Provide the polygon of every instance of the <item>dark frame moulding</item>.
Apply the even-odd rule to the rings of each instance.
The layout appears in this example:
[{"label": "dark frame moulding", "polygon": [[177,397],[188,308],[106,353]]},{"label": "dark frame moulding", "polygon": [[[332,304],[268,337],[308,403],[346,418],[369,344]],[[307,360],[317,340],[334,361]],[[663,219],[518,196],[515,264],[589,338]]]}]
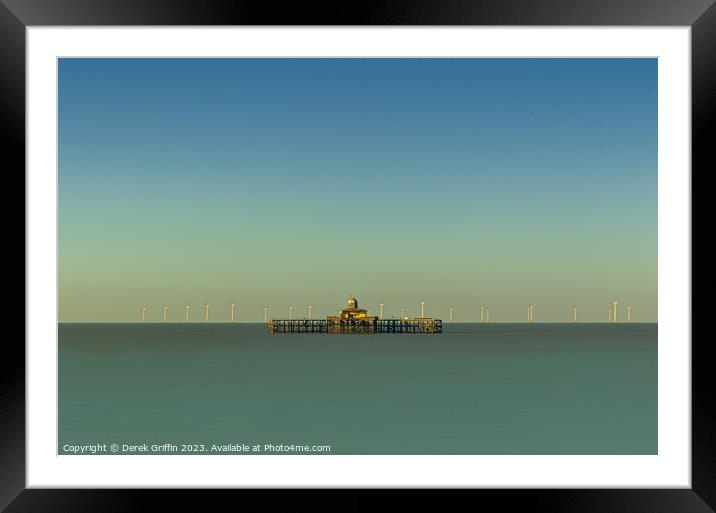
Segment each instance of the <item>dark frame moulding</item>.
[{"label": "dark frame moulding", "polygon": [[[712,227],[713,212],[708,203],[708,173],[716,155],[716,147],[707,135],[716,118],[716,9],[713,0],[447,0],[440,2],[425,0],[344,1],[339,3],[297,2],[279,6],[270,1],[126,0],[0,0],[0,142],[5,198],[1,203],[5,245],[1,256],[6,290],[2,296],[3,312],[16,310],[17,296],[8,289],[25,291],[25,231],[16,218],[24,209],[25,130],[25,28],[29,26],[152,25],[460,25],[691,26],[692,35],[692,185],[692,229]],[[709,339],[692,335],[692,489],[537,489],[461,490],[453,492],[479,506],[498,505],[501,511],[594,512],[703,513],[716,510],[716,402],[710,392],[715,385],[707,355]],[[17,324],[18,332],[4,337],[0,378],[0,509],[10,512],[81,512],[150,511],[157,508],[179,511],[207,510],[208,503],[220,498],[244,501],[259,494],[254,490],[129,490],[25,489],[25,368],[24,327]],[[331,509],[352,510],[385,498],[385,491],[357,490],[334,490],[322,493],[319,502],[313,490],[273,491],[264,506],[331,504]],[[692,241],[692,266],[700,275],[692,292],[713,291],[716,254],[706,244]],[[692,300],[694,312],[708,315],[715,301],[704,294],[699,301]],[[434,498],[444,507],[444,493],[427,496],[424,490],[416,493],[423,504]],[[18,198],[17,205],[7,199]]]}]

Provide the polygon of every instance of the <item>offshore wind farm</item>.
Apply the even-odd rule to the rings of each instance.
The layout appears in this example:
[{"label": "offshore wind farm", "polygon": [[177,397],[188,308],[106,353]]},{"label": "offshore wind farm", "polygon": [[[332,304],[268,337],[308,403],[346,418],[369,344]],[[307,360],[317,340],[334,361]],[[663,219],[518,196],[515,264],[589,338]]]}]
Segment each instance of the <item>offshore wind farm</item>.
[{"label": "offshore wind farm", "polygon": [[[406,316],[404,306],[400,310],[400,316],[383,316],[384,303],[378,303],[379,316],[370,316],[370,310],[359,308],[357,298],[351,294],[347,301],[347,307],[339,310],[338,316],[328,316],[324,319],[314,319],[312,315],[313,304],[306,304],[307,316],[293,318],[293,305],[289,306],[288,319],[268,317],[269,306],[263,306],[264,321],[270,334],[297,334],[316,333],[339,334],[367,334],[390,333],[394,334],[443,333],[443,319],[425,316],[425,300],[420,301],[420,316]],[[609,304],[607,324],[618,324],[617,306],[620,300],[612,300]],[[480,324],[489,324],[489,308],[481,304],[480,309]],[[235,324],[236,303],[229,303],[228,324]],[[530,304],[527,308],[527,325],[535,324],[534,305]],[[140,323],[147,323],[147,306],[142,305],[140,309]],[[448,306],[448,324],[453,324],[455,307]],[[572,307],[571,312],[571,324],[577,324],[577,307]],[[632,323],[632,305],[627,305],[626,323]],[[167,308],[166,304],[162,308],[162,323],[168,323]],[[184,323],[190,323],[189,310],[191,305],[186,305]],[[209,324],[208,307],[207,303],[203,323]],[[215,322],[228,322],[221,319]]]},{"label": "offshore wind farm", "polygon": [[295,453],[350,454],[656,454],[658,450],[658,279],[657,59],[289,58],[106,59],[60,58],[58,70],[58,453],[71,454],[76,445],[114,443],[131,447],[159,447],[162,454],[244,454],[242,447],[287,446]]},{"label": "offshore wind farm", "polygon": [[[384,317],[383,313],[384,303],[378,303],[379,314],[374,320],[391,320],[432,319],[432,317],[425,317],[425,308],[426,301],[420,301],[420,315],[414,317],[406,316],[404,307],[400,307],[400,316],[395,315]],[[607,324],[615,324],[619,322],[616,306],[620,300],[609,300]],[[228,318],[219,318],[212,321],[220,323],[228,322],[232,324],[237,322],[236,317],[236,304],[231,302],[228,306]],[[313,305],[306,304],[307,315],[293,320],[293,305],[288,306],[288,320],[302,321],[307,320],[314,320],[312,314]],[[472,322],[489,323],[489,308],[484,305],[480,305],[480,320],[464,320],[460,322]],[[148,306],[143,304],[139,309],[139,323],[153,322],[147,316]],[[275,317],[268,318],[269,306],[264,306],[262,310],[263,314],[263,322],[270,326],[270,322],[279,320]],[[530,304],[527,308],[527,324],[535,323],[534,310],[534,305]],[[191,305],[185,305],[183,323],[198,322],[196,319],[192,320],[189,314]],[[163,323],[172,322],[180,322],[176,320],[168,321],[168,308],[165,304],[161,310]],[[448,323],[454,322],[455,306],[447,306]],[[632,305],[626,305],[626,317],[623,322],[632,323]],[[568,310],[571,314],[571,323],[578,323],[576,306]],[[348,301],[348,308],[357,308],[357,300],[352,294]],[[208,309],[210,305],[205,304],[205,315],[201,322],[209,323]],[[360,315],[365,316],[366,310],[360,310]],[[468,307],[464,309],[468,312],[475,307]],[[254,318],[244,322],[255,322]]]}]

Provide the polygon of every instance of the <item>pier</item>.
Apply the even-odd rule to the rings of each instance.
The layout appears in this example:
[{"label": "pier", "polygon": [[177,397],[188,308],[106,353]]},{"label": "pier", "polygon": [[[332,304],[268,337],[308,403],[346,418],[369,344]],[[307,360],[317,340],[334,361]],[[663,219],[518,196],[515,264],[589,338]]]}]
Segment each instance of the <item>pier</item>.
[{"label": "pier", "polygon": [[409,319],[377,319],[370,321],[359,321],[349,320],[331,321],[327,319],[310,320],[306,319],[272,319],[268,321],[268,333],[310,333],[355,334],[404,333],[442,333],[442,320],[427,318],[423,319],[417,318]]},{"label": "pier", "polygon": [[267,323],[269,333],[275,334],[284,333],[317,333],[340,334],[372,334],[395,333],[442,333],[442,320],[428,317],[400,318],[383,319],[373,316],[368,316],[366,310],[358,308],[357,300],[352,295],[348,301],[348,308],[341,309],[338,316],[329,316],[325,319],[270,319]]}]

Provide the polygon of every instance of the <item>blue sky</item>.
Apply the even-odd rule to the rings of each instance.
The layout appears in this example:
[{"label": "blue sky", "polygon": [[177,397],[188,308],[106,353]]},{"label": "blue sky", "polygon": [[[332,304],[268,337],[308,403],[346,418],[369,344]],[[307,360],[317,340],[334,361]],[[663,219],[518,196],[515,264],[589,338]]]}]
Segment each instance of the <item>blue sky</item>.
[{"label": "blue sky", "polygon": [[201,303],[220,313],[230,301],[238,304],[238,320],[262,320],[264,304],[278,317],[286,317],[290,303],[299,312],[312,302],[316,317],[332,313],[353,293],[369,308],[385,302],[387,314],[397,314],[401,306],[415,314],[421,297],[428,301],[427,313],[446,318],[448,305],[454,305],[456,320],[479,320],[479,304],[490,305],[492,321],[522,321],[528,304],[533,302],[537,321],[567,321],[573,306],[578,306],[581,320],[605,321],[611,298],[634,305],[634,320],[655,321],[657,312],[657,61],[653,59],[61,59],[59,66],[60,321],[134,321],[143,303],[158,320],[161,304],[170,305],[170,318],[183,319],[183,304],[192,304],[198,320]]}]

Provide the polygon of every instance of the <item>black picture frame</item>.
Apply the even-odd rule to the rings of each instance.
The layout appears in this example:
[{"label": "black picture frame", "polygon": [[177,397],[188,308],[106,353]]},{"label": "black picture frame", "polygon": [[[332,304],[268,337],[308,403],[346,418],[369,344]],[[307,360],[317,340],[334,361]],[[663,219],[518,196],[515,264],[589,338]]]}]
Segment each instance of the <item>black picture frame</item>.
[{"label": "black picture frame", "polygon": [[[704,195],[709,193],[709,172],[716,153],[716,145],[709,137],[716,115],[716,0],[446,0],[441,2],[422,0],[349,1],[326,3],[297,2],[279,6],[272,2],[163,0],[0,0],[0,100],[2,164],[4,191],[2,209],[5,231],[2,266],[5,271],[2,313],[18,310],[16,289],[25,291],[25,230],[17,220],[24,208],[25,134],[25,28],[32,26],[143,25],[463,25],[690,26],[692,33],[692,231],[712,226],[712,210]],[[708,355],[709,338],[698,334],[696,320],[706,318],[712,303],[704,293],[698,302],[698,293],[713,289],[716,254],[692,236],[692,273],[699,270],[699,280],[693,280],[692,391],[692,489],[529,489],[473,490],[457,492],[476,506],[498,503],[501,510],[605,512],[696,513],[716,510],[716,402],[711,393],[715,384]],[[258,492],[254,490],[60,490],[25,489],[25,350],[19,333],[3,337],[0,380],[0,507],[9,512],[79,512],[150,511],[157,506],[174,511],[206,511],[208,501],[221,497],[236,501],[235,494],[242,494],[241,503]],[[320,497],[341,510],[357,509],[366,503],[384,500],[384,491],[334,490]],[[274,491],[266,506],[316,506],[315,491]],[[444,507],[443,494],[428,496]],[[24,339],[24,325],[12,324]],[[421,490],[419,499],[424,505],[429,497]]]}]

